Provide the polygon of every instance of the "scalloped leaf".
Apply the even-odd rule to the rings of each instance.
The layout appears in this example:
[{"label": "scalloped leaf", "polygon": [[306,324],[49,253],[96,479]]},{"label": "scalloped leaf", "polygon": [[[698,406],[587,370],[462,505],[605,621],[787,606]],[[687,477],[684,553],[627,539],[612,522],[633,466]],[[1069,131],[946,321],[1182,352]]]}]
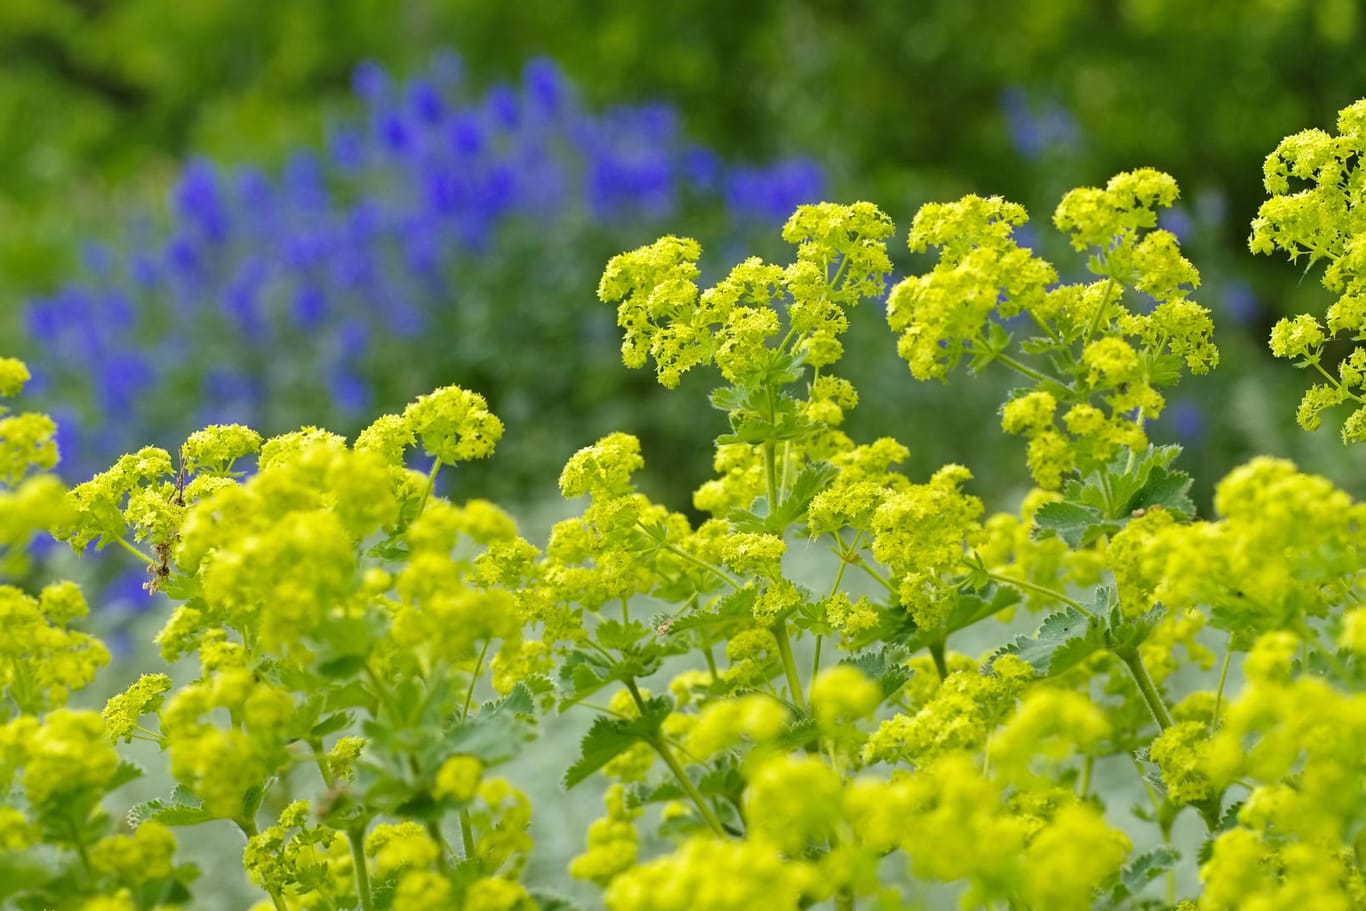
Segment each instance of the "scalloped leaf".
[{"label": "scalloped leaf", "polygon": [[1034,636],[1019,636],[996,655],[1014,654],[1031,665],[1041,676],[1057,675],[1079,664],[1092,655],[1106,648],[1104,630],[1075,608],[1070,608],[1048,615]]},{"label": "scalloped leaf", "polygon": [[580,744],[580,756],[564,774],[562,785],[567,791],[585,780],[596,771],[638,742],[647,741],[657,737],[661,725],[672,709],[672,702],[664,697],[655,697],[645,702],[644,710],[639,717],[630,719],[601,716],[597,718]]}]

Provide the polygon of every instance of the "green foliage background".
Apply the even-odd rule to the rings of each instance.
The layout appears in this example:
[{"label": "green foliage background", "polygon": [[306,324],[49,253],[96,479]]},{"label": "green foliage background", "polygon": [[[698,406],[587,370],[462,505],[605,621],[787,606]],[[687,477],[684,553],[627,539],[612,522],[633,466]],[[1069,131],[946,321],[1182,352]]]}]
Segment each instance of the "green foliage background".
[{"label": "green foliage background", "polygon": [[[903,223],[921,202],[973,192],[1006,195],[1039,214],[1050,211],[1062,191],[1140,165],[1162,168],[1180,180],[1186,199],[1221,198],[1226,215],[1185,244],[1205,277],[1204,301],[1214,307],[1226,356],[1223,375],[1242,374],[1236,387],[1216,379],[1194,394],[1211,417],[1206,443],[1191,454],[1197,476],[1209,478],[1253,450],[1291,454],[1307,466],[1345,480],[1337,442],[1326,435],[1297,441],[1284,417],[1292,400],[1262,368],[1265,332],[1279,315],[1313,307],[1321,293],[1313,281],[1296,283],[1279,264],[1246,254],[1246,226],[1263,194],[1257,181],[1261,160],[1281,137],[1309,125],[1324,125],[1366,85],[1362,10],[1353,0],[1215,0],[1194,6],[1174,0],[1044,0],[905,3],[888,0],[758,0],[740,5],[715,0],[666,0],[645,4],[535,0],[514,4],[477,0],[196,0],[8,0],[0,9],[0,334],[12,334],[17,301],[70,275],[81,238],[116,235],[120,215],[133,201],[157,201],[187,154],[270,165],[296,143],[317,141],[327,120],[350,107],[349,73],[358,60],[373,59],[401,74],[421,69],[440,46],[459,52],[475,85],[514,78],[531,55],[549,55],[574,79],[589,107],[648,99],[675,104],[691,136],[730,156],[762,161],[780,154],[808,154],[829,170],[836,199],[876,199]],[[868,401],[890,401],[881,411],[854,413],[850,430],[906,434],[929,423],[935,430],[913,454],[925,472],[952,455],[941,443],[988,435],[970,402],[947,408],[933,390],[908,391],[901,377],[870,387],[892,353],[870,348],[868,376],[857,377]],[[1029,160],[1012,146],[1000,99],[1007,88],[1071,112],[1080,140]],[[1257,287],[1264,309],[1245,331],[1230,325],[1214,299],[1233,277]]]}]

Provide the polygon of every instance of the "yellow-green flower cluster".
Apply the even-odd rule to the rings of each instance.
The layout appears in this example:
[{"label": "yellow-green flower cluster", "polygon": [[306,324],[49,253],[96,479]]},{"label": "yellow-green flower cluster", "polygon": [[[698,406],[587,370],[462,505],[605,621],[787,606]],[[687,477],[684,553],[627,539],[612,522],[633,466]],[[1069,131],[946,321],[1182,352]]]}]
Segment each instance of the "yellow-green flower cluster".
[{"label": "yellow-green flower cluster", "polygon": [[503,777],[490,777],[483,780],[478,787],[477,796],[480,802],[469,814],[475,839],[475,856],[479,859],[480,867],[488,876],[501,871],[512,877],[523,868],[534,843],[528,833],[532,810],[529,798]]},{"label": "yellow-green flower cluster", "polygon": [[1299,648],[1295,635],[1276,631],[1260,637],[1244,666],[1250,683],[1229,706],[1223,725],[1193,757],[1196,773],[1204,775],[1217,792],[1238,779],[1253,786],[1237,815],[1238,825],[1214,838],[1212,854],[1200,871],[1205,887],[1198,907],[1215,911],[1251,907],[1284,908],[1294,907],[1357,908],[1366,890],[1356,853],[1361,815],[1366,812],[1366,764],[1366,697],[1338,691],[1314,676],[1291,677],[1290,666]]},{"label": "yellow-green flower cluster", "polygon": [[618,302],[618,324],[624,331],[622,354],[625,365],[636,369],[644,365],[648,356],[656,360],[658,381],[667,388],[676,387],[683,372],[711,361],[715,344],[708,326],[722,322],[727,314],[720,310],[713,312],[706,306],[699,307],[699,291],[695,281],[700,272],[695,264],[701,253],[700,245],[693,240],[669,235],[648,246],[611,258],[598,287],[598,297],[608,303]]},{"label": "yellow-green flower cluster", "polygon": [[961,484],[972,477],[963,466],[949,465],[938,470],[927,484],[911,486],[886,498],[876,509],[872,523],[874,556],[892,571],[892,580],[901,603],[919,626],[929,628],[939,626],[950,605],[941,579],[959,569],[967,547],[973,544],[980,534],[981,501],[961,491]]},{"label": "yellow-green flower cluster", "polygon": [[909,235],[910,250],[921,253],[931,246],[941,249],[939,263],[926,275],[907,278],[891,289],[886,315],[892,331],[899,334],[898,351],[917,380],[944,379],[965,355],[974,354],[982,332],[994,311],[1006,317],[1032,308],[1058,276],[1052,266],[1015,242],[1012,228],[1028,221],[1024,208],[999,197],[982,198],[972,194],[955,203],[928,203],[914,216]]},{"label": "yellow-green flower cluster", "polygon": [[788,337],[781,346],[800,353],[807,364],[818,369],[837,361],[844,351],[838,337],[849,328],[846,310],[863,298],[878,295],[890,266],[884,243],[894,228],[886,215],[868,202],[845,206],[826,203],[800,207],[783,229],[783,239],[798,246],[796,262],[782,268],[752,257],[739,264],[719,283],[703,292],[697,287],[699,246],[695,240],[668,235],[650,245],[613,257],[603,274],[597,294],[605,302],[618,304],[618,324],[624,331],[622,354],[627,367],[641,367],[652,357],[660,384],[673,389],[689,369],[714,363],[729,382],[742,383],[762,373],[772,349],[768,342],[782,330],[777,304],[787,303]]},{"label": "yellow-green flower cluster", "polygon": [[229,472],[237,459],[258,452],[262,442],[260,434],[242,425],[212,425],[190,434],[181,449],[182,467],[188,473],[223,474]]},{"label": "yellow-green flower cluster", "polygon": [[[80,552],[97,539],[100,548],[124,535],[134,521],[124,515],[125,500],[148,486],[165,501],[171,499],[170,485],[162,482],[174,475],[171,457],[165,450],[154,447],[145,447],[137,452],[124,455],[108,470],[73,488],[70,495],[74,516],[69,525],[55,529],[56,536]],[[155,519],[164,519],[165,513],[154,517],[146,514],[148,504],[143,502],[137,537],[145,537],[154,531],[148,523]],[[159,539],[164,541],[167,530],[163,525],[155,530],[160,533]]]},{"label": "yellow-green flower cluster", "polygon": [[[1301,473],[1289,461],[1260,457],[1234,470],[1216,486],[1214,506],[1218,521],[1179,525],[1161,509],[1130,521],[1112,540],[1104,554],[1117,582],[1122,610],[1137,616],[1159,601],[1190,627],[1177,638],[1190,643],[1201,622],[1184,612],[1196,607],[1219,607],[1225,627],[1243,637],[1264,630],[1292,628],[1307,618],[1325,616],[1344,593],[1354,588],[1362,559],[1358,528],[1366,521],[1366,508],[1322,477]],[[1203,663],[1209,656],[1200,650],[1191,654]]]},{"label": "yellow-green flower cluster", "polygon": [[[1054,214],[1054,223],[1061,230],[1071,235],[1071,243],[1076,250],[1099,248],[1113,259],[1122,250],[1132,256],[1141,230],[1155,227],[1157,220],[1155,206],[1170,207],[1180,194],[1174,178],[1155,170],[1146,168],[1119,174],[1112,178],[1104,189],[1092,187],[1074,189],[1066,194]],[[1175,246],[1163,241],[1162,246],[1173,252]],[[1161,251],[1154,251],[1153,255],[1161,255]]]},{"label": "yellow-green flower cluster", "polygon": [[777,911],[793,911],[804,906],[803,897],[821,894],[823,888],[815,867],[800,860],[785,857],[778,847],[765,839],[715,840],[699,837],[688,840],[674,852],[636,866],[614,877],[603,898],[609,911],[746,911],[760,907]]},{"label": "yellow-green flower cluster", "polygon": [[0,783],[4,783],[17,767],[23,767],[22,787],[30,803],[36,807],[51,807],[63,802],[87,797],[91,791],[100,796],[115,776],[119,762],[99,714],[95,712],[58,709],[49,713],[39,723],[30,716],[21,716],[0,728],[0,745],[5,748],[4,765],[0,765]]},{"label": "yellow-green flower cluster", "polygon": [[426,452],[446,464],[485,458],[491,455],[503,432],[502,422],[489,411],[484,397],[456,386],[446,386],[420,397],[404,410],[403,419],[412,435],[420,439]]},{"label": "yellow-green flower cluster", "polygon": [[83,632],[67,629],[68,624],[86,613],[86,603],[74,583],[64,582],[47,586],[36,599],[13,586],[0,586],[0,628],[5,632],[0,638],[0,695],[7,694],[21,710],[35,714],[65,704],[71,691],[87,686],[99,668],[109,663],[110,654],[99,640]]},{"label": "yellow-green flower cluster", "polygon": [[1112,731],[1102,709],[1086,696],[1071,690],[1044,686],[1029,690],[1015,711],[998,731],[992,734],[988,750],[991,767],[997,776],[1020,787],[1050,786],[1056,783],[1057,766],[1078,756],[1093,752]]},{"label": "yellow-green flower cluster", "polygon": [[[1046,489],[1059,489],[1064,476],[1078,467],[1084,473],[1109,462],[1122,447],[1140,451],[1148,445],[1142,422],[1159,415],[1165,401],[1155,386],[1174,382],[1182,360],[1193,373],[1204,373],[1218,363],[1209,311],[1186,298],[1200,280],[1169,232],[1155,230],[1155,206],[1172,204],[1177,194],[1176,182],[1161,172],[1145,169],[1116,175],[1105,188],[1081,188],[1066,195],[1055,212],[1054,224],[1071,235],[1075,249],[1098,248],[1090,266],[1107,281],[1054,287],[1057,270],[1015,241],[1012,230],[1028,219],[1022,206],[999,199],[968,196],[957,202],[925,205],[915,218],[909,237],[912,251],[939,247],[939,262],[926,274],[905,279],[893,289],[888,304],[888,322],[899,335],[898,349],[917,379],[944,378],[966,356],[975,372],[996,359],[1030,379],[1035,387],[1012,396],[1001,413],[1004,430],[1029,438],[1029,467],[1036,482]],[[1036,369],[1007,351],[1012,339],[997,320],[1028,312],[1041,333],[1020,350],[1044,362]],[[1160,301],[1149,313],[1131,313],[1121,301],[1127,287]]]},{"label": "yellow-green flower cluster", "polygon": [[818,757],[781,754],[765,758],[747,770],[747,782],[743,797],[743,806],[752,837],[759,836],[777,845],[790,855],[799,854],[807,845],[824,843],[834,834],[839,820],[842,786],[840,775]]},{"label": "yellow-green flower cluster", "polygon": [[932,696],[913,714],[898,714],[883,722],[864,745],[862,760],[868,764],[878,762],[922,764],[946,753],[980,749],[1010,711],[1033,672],[1025,663],[1011,656],[1004,656],[993,663],[993,674],[983,674],[974,669],[952,671],[934,691]]},{"label": "yellow-green flower cluster", "polygon": [[1271,254],[1280,249],[1294,262],[1307,255],[1309,267],[1321,261],[1328,263],[1321,283],[1337,297],[1325,314],[1326,327],[1311,313],[1281,319],[1273,328],[1269,344],[1274,355],[1316,367],[1326,382],[1314,384],[1305,394],[1298,411],[1299,424],[1307,430],[1317,429],[1324,409],[1350,402],[1356,407],[1340,429],[1344,443],[1366,440],[1366,406],[1362,406],[1363,384],[1360,358],[1343,360],[1336,378],[1318,365],[1324,343],[1343,335],[1358,343],[1366,338],[1366,205],[1361,192],[1363,170],[1361,159],[1366,152],[1366,98],[1339,111],[1336,136],[1315,128],[1286,137],[1265,160],[1264,185],[1269,196],[1251,224],[1250,248],[1254,254]]},{"label": "yellow-green flower cluster", "polygon": [[141,824],[129,835],[115,834],[102,839],[89,849],[90,868],[98,873],[114,877],[126,884],[135,885],[150,881],[170,878],[173,873],[173,856],[177,847],[175,835],[165,826],[152,820]]},{"label": "yellow-green flower cluster", "polygon": [[515,535],[516,527],[511,521],[494,523],[486,507],[460,508],[440,500],[428,503],[425,511],[410,525],[406,537],[410,550],[408,561],[393,579],[397,599],[387,604],[392,616],[389,644],[404,661],[416,658],[423,669],[442,662],[452,666],[474,658],[483,642],[500,638],[508,650],[516,650],[522,624],[512,593],[500,588],[482,588],[472,584],[469,562],[452,553],[459,536],[473,530],[479,534]]},{"label": "yellow-green flower cluster", "polygon": [[696,761],[704,761],[721,752],[733,747],[746,737],[757,743],[763,743],[777,737],[787,725],[790,715],[787,709],[779,702],[768,696],[752,694],[708,702],[699,713],[697,722],[686,735],[683,745],[686,753]]},{"label": "yellow-green flower cluster", "polygon": [[1024,901],[1034,908],[1089,910],[1094,890],[1117,872],[1131,849],[1125,835],[1107,826],[1098,810],[1063,793],[1045,817],[1012,810],[1003,799],[1001,785],[983,776],[971,754],[954,750],[918,768],[914,774],[896,776],[890,781],[856,779],[845,793],[845,812],[863,845],[880,853],[898,847],[908,855],[914,876],[935,881],[967,884],[960,903],[965,907],[989,906],[993,902]]},{"label": "yellow-green flower cluster", "polygon": [[325,826],[308,825],[310,806],[307,801],[294,801],[282,811],[277,822],[249,838],[243,853],[243,866],[251,882],[274,894],[299,903],[323,901],[334,902],[340,897],[349,896],[354,900],[355,888],[352,858],[346,836]]},{"label": "yellow-green flower cluster", "polygon": [[[285,762],[285,732],[297,711],[294,699],[283,689],[258,679],[249,669],[225,669],[211,678],[179,688],[160,710],[161,731],[169,747],[172,775],[203,800],[205,809],[216,817],[238,820],[244,811],[243,798],[250,788],[262,786]],[[214,723],[214,709],[225,709],[229,716],[240,720],[240,724],[227,729]]]},{"label": "yellow-green flower cluster", "polygon": [[107,703],[102,715],[110,737],[114,741],[130,742],[137,727],[141,716],[159,708],[162,701],[162,695],[171,688],[170,678],[164,674],[143,674],[123,693],[110,698]]},{"label": "yellow-green flower cluster", "polygon": [[174,553],[179,570],[199,576],[204,598],[200,610],[274,650],[288,651],[299,646],[329,618],[346,609],[356,596],[357,547],[366,536],[397,521],[405,490],[397,489],[391,467],[373,452],[350,452],[338,438],[304,441],[292,435],[267,442],[259,472],[243,483],[222,487],[189,508]]},{"label": "yellow-green flower cluster", "polygon": [[624,785],[614,784],[608,787],[604,800],[608,814],[590,824],[587,836],[587,850],[573,859],[568,867],[571,876],[592,881],[600,886],[605,886],[617,876],[636,865],[639,849],[639,835],[633,821],[641,815],[641,810],[627,808]]}]

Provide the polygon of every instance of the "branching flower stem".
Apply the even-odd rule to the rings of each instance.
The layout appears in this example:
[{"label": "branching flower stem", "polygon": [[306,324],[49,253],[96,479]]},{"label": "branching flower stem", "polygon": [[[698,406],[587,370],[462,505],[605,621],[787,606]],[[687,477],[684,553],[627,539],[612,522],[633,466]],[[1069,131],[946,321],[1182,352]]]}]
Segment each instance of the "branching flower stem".
[{"label": "branching flower stem", "polygon": [[[699,791],[662,737],[657,734],[646,741],[665,763],[681,787],[693,802],[704,820],[718,837],[726,838],[728,834],[715,812],[707,802],[705,796]],[[645,712],[645,704],[634,679],[629,678],[625,681],[628,690],[640,711]]]},{"label": "branching flower stem", "polygon": [[1171,727],[1174,722],[1160,693],[1144,665],[1137,649],[1132,647],[1115,649],[1115,653],[1127,667],[1160,729],[1164,731]]},{"label": "branching flower stem", "polygon": [[1074,609],[1090,619],[1094,616],[1091,611],[1078,602],[1062,593],[1027,581],[1013,578],[996,573],[989,572],[985,575],[990,579],[999,583],[1017,588],[1017,589],[1053,599]]}]

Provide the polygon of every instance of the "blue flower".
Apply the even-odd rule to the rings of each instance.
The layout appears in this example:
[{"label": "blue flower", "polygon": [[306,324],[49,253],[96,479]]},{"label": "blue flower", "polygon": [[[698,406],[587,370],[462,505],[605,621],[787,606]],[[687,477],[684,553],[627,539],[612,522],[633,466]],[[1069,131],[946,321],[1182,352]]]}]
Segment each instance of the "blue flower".
[{"label": "blue flower", "polygon": [[323,148],[298,147],[278,172],[192,159],[173,186],[168,227],[140,212],[124,220],[146,227],[119,246],[88,247],[82,279],[27,303],[23,325],[44,352],[32,363],[43,407],[116,416],[94,433],[68,434],[63,471],[73,480],[150,441],[170,447],[203,422],[242,422],[274,434],[311,422],[343,429],[456,377],[510,404],[569,394],[558,377],[600,368],[617,376],[610,315],[591,299],[599,259],[650,234],[679,229],[674,220],[696,212],[709,224],[726,214],[737,220],[715,243],[733,246],[752,223],[782,224],[797,205],[824,195],[824,177],[812,161],[793,159],[770,166],[735,166],[687,139],[675,110],[663,105],[622,106],[587,112],[559,68],[545,59],[528,62],[519,85],[495,85],[479,96],[466,87],[458,56],[442,54],[427,71],[401,84],[373,62],[357,66],[351,81],[362,109],[329,125]]}]

